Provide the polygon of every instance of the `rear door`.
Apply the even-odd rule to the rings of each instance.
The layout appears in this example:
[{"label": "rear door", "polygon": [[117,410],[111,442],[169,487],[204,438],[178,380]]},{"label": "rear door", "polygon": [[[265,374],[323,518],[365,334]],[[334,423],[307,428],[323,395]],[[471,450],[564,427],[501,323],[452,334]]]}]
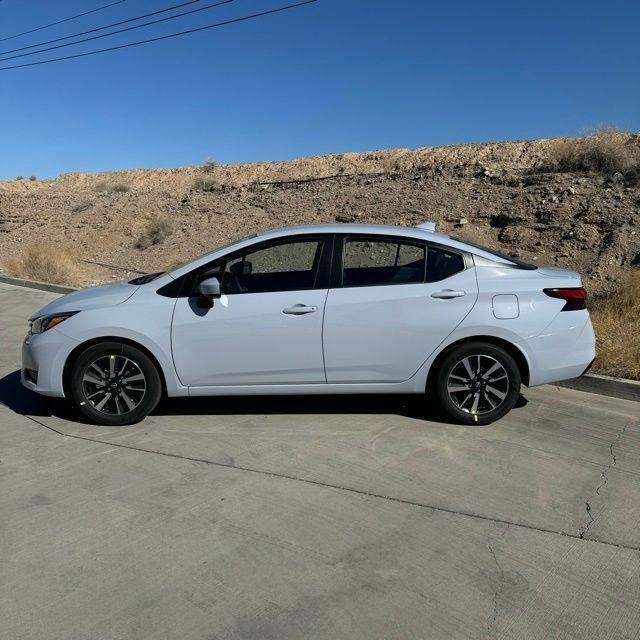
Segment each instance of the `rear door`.
[{"label": "rear door", "polygon": [[327,383],[399,382],[409,379],[436,348],[455,328],[469,312],[477,299],[478,289],[474,270],[465,259],[464,253],[445,247],[408,238],[353,235],[336,240],[334,268],[337,272],[335,287],[329,290],[325,310],[323,338]]}]

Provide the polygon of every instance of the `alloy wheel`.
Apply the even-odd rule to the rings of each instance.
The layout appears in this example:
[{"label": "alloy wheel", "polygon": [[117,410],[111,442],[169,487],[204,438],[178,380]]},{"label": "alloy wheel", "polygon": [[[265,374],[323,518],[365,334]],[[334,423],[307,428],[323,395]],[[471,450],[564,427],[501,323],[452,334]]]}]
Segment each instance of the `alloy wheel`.
[{"label": "alloy wheel", "polygon": [[452,403],[459,409],[470,414],[479,415],[491,412],[499,407],[505,399],[509,390],[509,378],[505,367],[497,360],[490,356],[482,354],[476,354],[465,357],[453,366],[447,380],[447,391]]},{"label": "alloy wheel", "polygon": [[121,415],[133,411],[142,401],[146,393],[147,383],[145,376],[138,364],[129,358],[121,355],[106,355],[98,358],[88,365],[84,372],[82,381],[85,400],[98,411],[112,415]]}]

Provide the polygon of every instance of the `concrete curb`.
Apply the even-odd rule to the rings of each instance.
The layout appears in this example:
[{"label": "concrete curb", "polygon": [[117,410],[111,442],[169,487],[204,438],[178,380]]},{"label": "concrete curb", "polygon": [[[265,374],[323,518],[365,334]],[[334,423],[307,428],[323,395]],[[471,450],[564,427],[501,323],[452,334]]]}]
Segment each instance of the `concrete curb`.
[{"label": "concrete curb", "polygon": [[0,283],[36,289],[50,292],[66,294],[76,291],[77,289],[65,286],[29,280],[2,275],[0,273]]},{"label": "concrete curb", "polygon": [[[587,374],[581,377],[554,383],[559,386],[592,393],[640,402],[640,381],[626,380],[598,374]],[[0,283],[26,287],[56,293],[70,293],[77,290],[71,287],[11,277],[0,274]]]},{"label": "concrete curb", "polygon": [[581,377],[555,383],[558,386],[569,388],[586,392],[640,402],[640,381],[621,379],[603,375],[595,374],[587,374]]}]

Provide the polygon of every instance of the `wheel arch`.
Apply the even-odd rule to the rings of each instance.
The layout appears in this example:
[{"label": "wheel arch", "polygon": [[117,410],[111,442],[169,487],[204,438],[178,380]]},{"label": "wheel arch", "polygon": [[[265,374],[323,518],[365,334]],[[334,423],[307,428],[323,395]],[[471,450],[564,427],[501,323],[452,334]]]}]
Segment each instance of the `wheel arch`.
[{"label": "wheel arch", "polygon": [[521,377],[522,382],[525,386],[529,386],[530,376],[530,368],[527,358],[521,349],[515,344],[506,339],[490,335],[474,335],[465,337],[446,345],[438,354],[431,364],[427,378],[426,387],[427,390],[431,388],[441,362],[451,350],[465,343],[478,342],[485,342],[502,348],[513,357],[518,367]]},{"label": "wheel arch", "polygon": [[65,397],[70,397],[69,392],[70,378],[73,365],[83,351],[92,346],[104,342],[119,342],[136,348],[143,352],[152,362],[156,368],[160,377],[162,388],[162,396],[167,398],[167,386],[165,373],[158,359],[153,352],[143,345],[131,339],[118,336],[102,336],[89,339],[77,345],[69,354],[65,362],[63,369],[63,388]]}]

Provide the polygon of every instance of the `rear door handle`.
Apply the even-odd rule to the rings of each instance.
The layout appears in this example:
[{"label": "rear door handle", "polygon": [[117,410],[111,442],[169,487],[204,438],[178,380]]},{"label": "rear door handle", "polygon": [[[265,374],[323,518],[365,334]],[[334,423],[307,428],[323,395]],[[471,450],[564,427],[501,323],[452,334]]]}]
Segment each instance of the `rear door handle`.
[{"label": "rear door handle", "polygon": [[283,309],[283,314],[294,315],[302,315],[310,313],[316,312],[318,308],[317,306],[310,306],[302,304],[297,304],[293,306]]},{"label": "rear door handle", "polygon": [[431,297],[439,299],[450,299],[455,298],[462,297],[466,295],[465,291],[445,289],[445,290],[438,291],[431,294]]}]

